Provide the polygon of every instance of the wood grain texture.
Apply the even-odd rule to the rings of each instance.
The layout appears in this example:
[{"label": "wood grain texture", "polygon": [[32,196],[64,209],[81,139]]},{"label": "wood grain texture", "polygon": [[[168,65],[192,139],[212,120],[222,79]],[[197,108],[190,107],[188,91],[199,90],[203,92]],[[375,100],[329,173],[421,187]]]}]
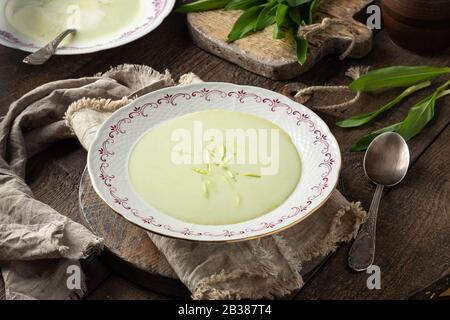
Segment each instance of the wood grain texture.
[{"label": "wood grain texture", "polygon": [[5,298],[5,289],[3,280],[0,276],[0,300],[4,300]]},{"label": "wood grain texture", "polygon": [[[379,230],[377,241],[378,253],[376,261],[382,268],[382,291],[370,292],[365,286],[367,275],[350,272],[346,265],[347,246],[341,248],[311,280],[301,292],[298,298],[305,299],[335,298],[407,298],[412,289],[424,287],[434,281],[448,263],[448,248],[438,244],[450,243],[449,232],[443,233],[448,222],[441,220],[448,216],[448,198],[449,186],[443,179],[450,179],[442,173],[436,174],[438,167],[447,170],[448,149],[440,138],[449,122],[450,98],[445,98],[437,104],[435,118],[422,133],[410,141],[413,162],[408,177],[401,185],[385,194],[382,200]],[[183,15],[172,14],[156,30],[143,38],[119,48],[81,56],[59,56],[52,58],[51,63],[40,67],[25,66],[19,62],[27,54],[0,46],[0,115],[5,114],[11,102],[36,86],[53,80],[90,75],[107,70],[111,66],[123,63],[147,64],[158,70],[170,69],[174,79],[191,70],[207,81],[222,81],[259,86],[272,90],[280,90],[287,82],[264,78],[201,50],[191,42]],[[86,162],[86,154],[76,141],[58,143],[47,151],[33,158],[28,167],[28,179],[36,196],[77,221],[82,221],[78,206],[78,187],[80,176]],[[319,114],[328,124],[340,143],[343,157],[342,177],[345,195],[351,200],[362,200],[364,206],[368,209],[374,188],[364,177],[361,165],[363,155],[348,153],[349,146],[365,133],[398,120],[405,116],[408,106],[430,91],[419,92],[416,98],[408,99],[372,124],[358,129],[348,130],[338,128],[333,124],[338,120],[362,112],[372,111],[399,93],[395,90],[368,96],[355,109]],[[423,57],[398,48],[391,41],[383,30],[375,36],[373,51],[362,60],[348,60],[341,62],[333,56],[326,57],[309,71],[295,79],[307,85],[328,84],[345,84],[350,81],[343,74],[349,66],[364,64],[376,68],[393,65],[450,65],[450,53],[446,52],[432,57]],[[94,295],[100,282],[98,298],[123,298],[144,297],[148,299],[163,298],[125,280],[110,276],[110,270],[100,278],[96,276],[97,268],[88,271],[88,278],[101,280],[88,284]],[[344,97],[335,96],[314,97],[309,105],[339,100]],[[423,194],[429,194],[429,201],[423,202]]]},{"label": "wood grain texture", "polygon": [[418,159],[402,183],[396,187],[387,190],[381,202],[377,227],[377,243],[375,263],[381,270],[381,290],[368,290],[366,286],[367,273],[356,273],[347,268],[341,267],[346,264],[348,246],[342,247],[329,261],[321,272],[298,294],[297,299],[405,299],[415,290],[425,287],[438,278],[449,272],[450,262],[449,240],[450,230],[450,163],[447,158],[450,151],[450,126],[448,126],[435,141]]},{"label": "wood grain texture", "polygon": [[162,295],[156,294],[137,285],[133,284],[121,277],[116,275],[112,275],[93,292],[86,296],[86,300],[164,300],[169,298]]},{"label": "wood grain texture", "polygon": [[439,279],[435,281],[426,287],[425,288],[421,288],[413,292],[413,294],[408,298],[411,300],[423,300],[446,299],[450,299],[450,267],[440,275]]},{"label": "wood grain texture", "polygon": [[348,48],[351,42],[351,37],[355,38],[354,46],[348,56],[354,58],[360,58],[368,54],[372,46],[372,31],[363,24],[354,19],[354,15],[358,13],[374,0],[324,0],[319,5],[314,20],[318,24],[325,18],[329,18],[334,21],[345,22],[345,24],[334,24],[318,33],[311,36],[307,60],[304,65],[298,64],[295,52],[294,38],[276,39],[272,37],[274,26],[269,26],[262,31],[250,35],[229,44],[226,40],[228,35],[238,17],[242,14],[242,11],[231,11],[217,10],[213,11],[189,13],[187,18],[189,30],[194,43],[205,50],[255,73],[276,80],[284,80],[293,78],[309,70],[324,57],[331,54],[341,54]]}]

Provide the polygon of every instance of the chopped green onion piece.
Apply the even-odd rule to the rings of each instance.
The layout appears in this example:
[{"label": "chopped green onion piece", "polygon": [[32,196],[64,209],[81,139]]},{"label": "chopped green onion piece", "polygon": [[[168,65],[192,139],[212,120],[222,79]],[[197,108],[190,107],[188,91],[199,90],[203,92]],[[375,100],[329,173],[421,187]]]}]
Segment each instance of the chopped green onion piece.
[{"label": "chopped green onion piece", "polygon": [[203,192],[205,197],[208,198],[209,198],[209,192],[208,187],[206,182],[203,182],[202,187],[203,185]]},{"label": "chopped green onion piece", "polygon": [[221,160],[223,161],[226,155],[226,147],[223,143],[221,146]]},{"label": "chopped green onion piece", "polygon": [[245,174],[240,174],[243,176],[257,178],[261,178],[261,176],[256,174],[248,173],[243,173]]},{"label": "chopped green onion piece", "polygon": [[200,174],[205,175],[206,175],[210,173],[206,170],[205,170],[198,168],[192,168],[193,171]]}]

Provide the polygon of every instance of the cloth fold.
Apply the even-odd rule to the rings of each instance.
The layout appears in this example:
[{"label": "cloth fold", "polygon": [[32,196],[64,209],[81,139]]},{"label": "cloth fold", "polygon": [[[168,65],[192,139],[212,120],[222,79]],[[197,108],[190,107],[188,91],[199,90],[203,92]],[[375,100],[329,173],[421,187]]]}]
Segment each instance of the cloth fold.
[{"label": "cloth fold", "polygon": [[[84,283],[79,290],[68,290],[66,283],[66,270],[69,265],[79,265],[78,260],[102,249],[102,240],[92,234],[82,226],[61,215],[45,204],[35,200],[25,181],[25,168],[27,158],[41,151],[56,140],[77,137],[84,148],[88,149],[97,129],[110,114],[136,97],[164,87],[202,81],[192,73],[183,75],[176,84],[168,71],[162,74],[146,66],[122,65],[102,74],[91,77],[53,82],[35,89],[11,105],[9,112],[0,124],[0,226],[0,260],[7,298],[11,299],[52,298],[76,298],[84,294]],[[165,256],[179,278],[191,291],[194,299],[276,298],[288,294],[300,287],[303,283],[300,271],[302,264],[316,257],[324,256],[336,249],[339,243],[353,238],[366,215],[359,203],[349,203],[336,189],[324,206],[301,223],[277,235],[245,242],[226,244],[205,244],[167,238],[149,233],[150,238]]]},{"label": "cloth fold", "polygon": [[[50,298],[67,299],[82,295],[84,291],[84,283],[79,288],[69,289],[65,281],[55,281],[68,276],[63,266],[77,265],[79,260],[102,249],[103,242],[83,226],[70,220],[47,205],[34,199],[31,191],[25,181],[25,172],[27,159],[45,149],[53,142],[75,136],[63,119],[64,114],[70,104],[83,98],[100,97],[117,100],[134,93],[154,83],[151,73],[153,69],[129,65],[129,73],[123,68],[118,72],[111,70],[107,77],[98,76],[76,79],[61,80],[43,85],[31,91],[12,104],[0,125],[0,265],[5,284],[6,298],[11,299],[46,299]],[[52,259],[53,268],[42,269],[48,259]],[[124,74],[135,76],[123,78]]]}]

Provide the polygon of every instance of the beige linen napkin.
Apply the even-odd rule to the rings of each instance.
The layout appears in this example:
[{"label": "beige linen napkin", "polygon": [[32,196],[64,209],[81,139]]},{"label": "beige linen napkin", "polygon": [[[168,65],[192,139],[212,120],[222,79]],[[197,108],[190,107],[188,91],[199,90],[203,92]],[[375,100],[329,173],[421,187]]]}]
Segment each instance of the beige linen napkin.
[{"label": "beige linen napkin", "polygon": [[[164,255],[181,281],[191,290],[193,299],[275,298],[289,294],[302,286],[303,282],[300,271],[303,264],[317,257],[323,257],[336,249],[339,243],[353,238],[366,215],[359,203],[349,203],[336,189],[325,205],[303,222],[277,235],[267,237],[257,240],[227,244],[218,244],[198,243],[167,238],[148,233],[149,237]],[[83,99],[72,104],[66,114],[67,125],[72,129],[84,147],[88,149],[99,126],[112,112],[125,105],[133,98],[134,94],[116,100],[106,99],[101,95]],[[103,75],[104,78],[112,77],[125,83],[150,75],[153,77],[150,87],[147,80],[138,85],[138,95],[160,88],[175,85],[168,72],[162,75],[147,67],[135,67],[126,65],[115,68]],[[198,77],[191,73],[182,76],[177,85],[183,85],[201,81]],[[146,82],[147,86],[142,86]]]},{"label": "beige linen napkin", "polygon": [[[154,73],[151,69],[132,66],[125,66],[119,70],[100,76],[64,80],[48,83],[29,92],[11,105],[7,114],[0,122],[0,266],[5,284],[6,299],[67,299],[80,297],[86,288],[83,280],[80,289],[69,289],[67,285],[67,268],[71,265],[79,265],[79,260],[102,249],[102,240],[97,237],[84,227],[72,221],[45,204],[34,199],[31,191],[25,181],[25,171],[27,159],[37,153],[42,151],[52,143],[59,140],[76,137],[65,124],[63,117],[70,104],[85,97],[119,100],[126,96],[153,89],[155,79],[163,83],[164,76]],[[171,79],[167,76],[167,85],[171,84]]]}]

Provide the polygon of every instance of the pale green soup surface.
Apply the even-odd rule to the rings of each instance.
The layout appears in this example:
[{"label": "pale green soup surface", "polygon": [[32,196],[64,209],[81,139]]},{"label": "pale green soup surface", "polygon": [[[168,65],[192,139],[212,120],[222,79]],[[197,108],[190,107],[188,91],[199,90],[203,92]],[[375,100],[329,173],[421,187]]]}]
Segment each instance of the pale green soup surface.
[{"label": "pale green soup surface", "polygon": [[73,37],[66,40],[74,43],[78,43],[91,40],[97,38],[111,35],[120,31],[130,25],[138,15],[141,4],[141,0],[36,0],[8,0],[5,6],[5,16],[10,25],[18,32],[32,39],[48,42],[53,39],[60,33],[69,28],[75,27],[78,31]]},{"label": "pale green soup surface", "polygon": [[[130,181],[136,192],[151,206],[168,215],[186,222],[207,225],[220,225],[237,223],[253,219],[265,214],[278,207],[290,196],[297,186],[301,173],[301,161],[298,153],[288,134],[272,122],[259,117],[234,111],[218,110],[209,110],[189,114],[166,121],[148,131],[136,144],[130,153],[128,165]],[[210,129],[217,129],[226,137],[228,129],[258,130],[269,133],[264,139],[258,136],[258,146],[264,144],[267,156],[271,154],[272,158],[259,156],[250,160],[251,145],[249,135],[246,139],[245,149],[237,147],[240,140],[226,139],[224,143],[219,143],[216,137],[198,139],[198,126],[201,122],[203,133]],[[199,162],[194,160],[195,148],[194,143],[202,140],[201,146],[204,151],[204,157]],[[182,129],[191,136],[191,140],[182,139],[173,133]],[[179,157],[192,161],[174,161],[174,154]],[[279,132],[275,139],[270,132]],[[238,160],[238,153],[244,150],[243,154]],[[186,140],[192,148],[186,149]],[[277,160],[276,170],[268,169],[273,167]]]}]

